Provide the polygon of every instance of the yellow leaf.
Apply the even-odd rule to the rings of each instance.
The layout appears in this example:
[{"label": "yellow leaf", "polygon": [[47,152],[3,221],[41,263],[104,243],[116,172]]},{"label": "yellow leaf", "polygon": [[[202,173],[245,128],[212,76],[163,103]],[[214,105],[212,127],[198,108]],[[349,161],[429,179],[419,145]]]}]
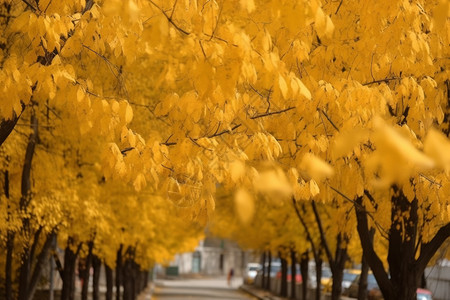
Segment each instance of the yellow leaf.
[{"label": "yellow leaf", "polygon": [[288,87],[286,82],[283,76],[279,75],[279,84],[280,90],[283,96],[283,98],[287,99],[288,95]]},{"label": "yellow leaf", "polygon": [[300,167],[303,171],[304,169],[310,177],[317,181],[320,181],[325,178],[328,177],[332,176],[334,172],[333,171],[332,167],[327,163],[321,159],[317,157],[311,153],[306,153],[308,154],[305,154],[301,162]]},{"label": "yellow leaf", "polygon": [[448,138],[443,134],[435,129],[431,129],[428,134],[425,140],[424,145],[424,152],[432,158],[433,158],[436,163],[446,171],[448,176],[450,173],[450,142]]},{"label": "yellow leaf", "polygon": [[249,13],[251,13],[255,8],[254,0],[240,0],[240,2],[241,8],[245,9]]},{"label": "yellow leaf", "polygon": [[232,161],[234,162],[230,163],[229,168],[232,181],[235,182],[242,178],[245,174],[245,165],[243,162],[239,161]]},{"label": "yellow leaf", "polygon": [[320,190],[315,180],[313,179],[311,179],[310,182],[310,192],[312,196],[313,197],[314,197],[320,193]]},{"label": "yellow leaf", "polygon": [[139,173],[136,177],[133,183],[135,190],[139,192],[142,188],[146,186],[146,182],[145,177],[142,173]]},{"label": "yellow leaf", "polygon": [[240,220],[243,224],[247,224],[252,220],[254,213],[254,200],[253,198],[248,191],[242,188],[239,188],[235,194],[234,200],[235,204],[235,209],[238,216]]},{"label": "yellow leaf", "polygon": [[255,180],[255,186],[258,191],[264,193],[275,193],[281,196],[290,196],[292,193],[292,188],[287,179],[284,173],[281,169],[275,169],[273,170],[265,171],[260,173]]}]

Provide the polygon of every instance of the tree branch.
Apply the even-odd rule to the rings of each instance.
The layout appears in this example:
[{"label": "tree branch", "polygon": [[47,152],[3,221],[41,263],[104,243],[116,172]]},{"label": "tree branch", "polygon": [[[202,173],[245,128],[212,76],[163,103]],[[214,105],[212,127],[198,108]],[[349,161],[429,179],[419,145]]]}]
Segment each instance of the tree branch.
[{"label": "tree branch", "polygon": [[335,261],[333,257],[326,239],[322,224],[316,205],[314,201],[312,201],[311,206],[312,206],[316,221],[319,229],[321,241],[326,253],[329,263],[333,272],[334,269]]},{"label": "tree branch", "polygon": [[383,263],[376,253],[373,247],[373,243],[370,237],[370,234],[368,226],[368,221],[367,216],[362,203],[363,198],[362,196],[357,198],[356,203],[359,204],[355,206],[355,210],[357,221],[357,229],[360,239],[363,250],[364,255],[369,265],[373,272],[381,291],[384,296],[392,294],[393,287],[386,272],[384,268]]},{"label": "tree branch", "polygon": [[170,23],[174,26],[177,30],[186,35],[190,35],[190,32],[188,32],[181,28],[175,23],[173,21],[170,15],[169,17],[164,10],[151,0],[149,0],[154,6],[160,10],[169,22]]},{"label": "tree branch", "polygon": [[270,112],[265,113],[253,116],[254,117],[250,117],[251,120],[264,117],[274,115],[283,113],[291,110],[295,108],[296,107],[289,107],[287,108],[282,110]]},{"label": "tree branch", "polygon": [[427,243],[422,245],[421,253],[417,261],[418,273],[421,274],[425,269],[428,263],[440,247],[450,235],[450,223],[447,224],[440,228],[432,240]]},{"label": "tree branch", "polygon": [[301,215],[299,210],[298,209],[295,198],[293,196],[292,198],[292,202],[297,216],[299,220],[303,226],[304,227],[307,238],[308,241],[310,242],[313,253],[315,257],[317,256],[317,252],[311,235],[306,224],[306,223]]}]

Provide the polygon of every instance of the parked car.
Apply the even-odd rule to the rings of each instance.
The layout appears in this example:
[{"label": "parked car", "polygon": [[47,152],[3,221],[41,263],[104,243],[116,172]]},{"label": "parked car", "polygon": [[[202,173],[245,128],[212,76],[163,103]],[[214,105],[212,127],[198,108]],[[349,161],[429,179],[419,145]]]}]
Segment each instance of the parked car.
[{"label": "parked car", "polygon": [[[380,290],[373,274],[368,274],[368,280],[367,278],[368,288],[368,300],[382,300],[383,298],[382,294]],[[347,291],[346,295],[353,298],[357,298],[358,293],[359,281],[360,276],[358,275],[354,280]],[[418,288],[416,292],[417,294],[417,300],[432,300],[432,295],[431,291],[424,289]]]},{"label": "parked car", "polygon": [[[342,293],[346,293],[345,292],[350,286],[354,280],[361,272],[360,270],[356,269],[345,269],[343,273],[342,286]],[[324,286],[323,291],[326,292],[331,292],[332,288],[332,280],[331,280],[325,285]]]},{"label": "parked car", "polygon": [[431,291],[424,289],[418,288],[416,292],[417,294],[417,300],[432,300],[432,295]]},{"label": "parked car", "polygon": [[[295,282],[299,284],[302,283],[302,277],[299,265],[297,263],[296,267],[296,271]],[[288,266],[287,273],[287,281],[290,282],[292,281],[292,277],[291,266]],[[281,271],[282,270],[278,271],[276,276],[277,278],[281,278]]]},{"label": "parked car", "polygon": [[[353,298],[357,298],[358,296],[359,283],[360,279],[360,275],[359,273],[354,279],[347,290],[342,294],[344,294],[348,296]],[[369,273],[367,279],[367,289],[369,292],[369,296],[377,298],[376,297],[374,291],[379,290],[378,285],[375,278],[373,274]]]},{"label": "parked car", "polygon": [[262,268],[261,264],[257,263],[248,263],[245,269],[244,276],[244,278],[243,279],[245,284],[251,284],[253,283],[258,272]]}]

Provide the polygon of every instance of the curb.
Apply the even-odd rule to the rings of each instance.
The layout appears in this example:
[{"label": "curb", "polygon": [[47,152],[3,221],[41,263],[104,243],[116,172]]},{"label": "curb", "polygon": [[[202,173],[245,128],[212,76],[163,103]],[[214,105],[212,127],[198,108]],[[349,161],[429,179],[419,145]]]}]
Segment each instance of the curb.
[{"label": "curb", "polygon": [[277,300],[278,298],[266,295],[261,295],[261,292],[258,293],[256,290],[249,287],[245,285],[242,285],[238,288],[241,290],[260,300]]}]

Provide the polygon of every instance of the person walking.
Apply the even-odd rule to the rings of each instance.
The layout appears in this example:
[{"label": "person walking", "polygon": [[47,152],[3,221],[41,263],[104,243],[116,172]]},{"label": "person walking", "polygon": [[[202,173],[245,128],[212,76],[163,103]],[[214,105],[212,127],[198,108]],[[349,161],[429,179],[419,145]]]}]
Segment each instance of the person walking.
[{"label": "person walking", "polygon": [[231,268],[228,274],[227,280],[228,282],[228,286],[231,286],[232,285],[233,275],[234,277],[234,272],[233,268]]}]

